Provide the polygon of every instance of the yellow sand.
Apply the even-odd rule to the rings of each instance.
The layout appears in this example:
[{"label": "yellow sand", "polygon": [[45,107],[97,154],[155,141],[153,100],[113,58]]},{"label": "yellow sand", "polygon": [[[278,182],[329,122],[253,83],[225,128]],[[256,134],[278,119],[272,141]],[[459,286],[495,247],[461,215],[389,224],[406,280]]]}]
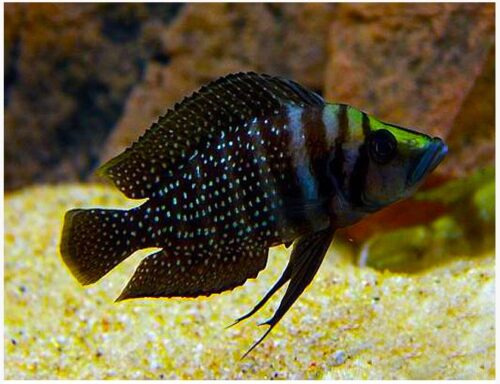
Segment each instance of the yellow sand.
[{"label": "yellow sand", "polygon": [[494,378],[495,333],[494,328],[494,255],[460,259],[417,275],[401,275],[354,267],[345,252],[336,251],[334,245],[314,282],[265,342],[243,361],[238,359],[264,329],[256,326],[256,321],[266,319],[276,306],[278,297],[252,319],[228,330],[224,329],[234,318],[250,309],[279,276],[288,259],[288,252],[283,247],[271,250],[267,269],[256,279],[231,292],[197,300],[133,300],[117,304],[113,302],[140,259],[148,252],[138,253],[93,287],[83,288],[72,278],[60,259],[58,245],[64,211],[73,207],[131,205],[112,189],[98,186],[66,186],[29,189],[5,199],[5,377],[9,379],[126,379],[191,378],[206,379],[313,378],[348,379],[381,378],[432,379],[440,378],[481,379]]}]

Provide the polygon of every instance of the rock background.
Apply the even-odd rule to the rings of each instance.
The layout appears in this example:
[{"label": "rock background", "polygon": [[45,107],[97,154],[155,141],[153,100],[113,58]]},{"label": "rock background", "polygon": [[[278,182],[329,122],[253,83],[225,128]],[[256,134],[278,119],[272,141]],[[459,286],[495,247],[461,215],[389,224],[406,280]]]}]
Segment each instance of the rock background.
[{"label": "rock background", "polygon": [[[350,103],[384,120],[411,127],[447,138],[451,153],[430,182],[434,184],[453,177],[462,176],[494,161],[494,5],[490,4],[190,4],[181,5],[110,4],[7,4],[5,30],[6,73],[5,78],[5,187],[10,190],[36,183],[90,179],[97,165],[119,153],[143,132],[158,116],[201,85],[229,72],[252,70],[289,77],[322,94],[330,101]],[[414,210],[417,222],[428,219],[433,208],[428,206],[424,213]],[[401,205],[381,214],[393,219]],[[406,202],[405,210],[411,211],[412,202]],[[381,220],[376,215],[373,224]]]},{"label": "rock background", "polygon": [[98,163],[104,143],[122,114],[130,91],[143,77],[144,70],[149,63],[169,61],[159,50],[158,31],[174,17],[180,8],[176,5],[136,4],[115,5],[105,4],[5,4],[5,188],[11,190],[37,183],[73,180],[85,180]]}]

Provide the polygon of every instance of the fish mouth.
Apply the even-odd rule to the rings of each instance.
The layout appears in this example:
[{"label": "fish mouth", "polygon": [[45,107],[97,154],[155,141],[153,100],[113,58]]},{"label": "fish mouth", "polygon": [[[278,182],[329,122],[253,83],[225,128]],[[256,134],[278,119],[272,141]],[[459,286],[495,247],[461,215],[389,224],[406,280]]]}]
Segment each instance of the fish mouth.
[{"label": "fish mouth", "polygon": [[448,151],[446,144],[439,138],[433,138],[425,152],[420,159],[416,164],[413,169],[410,173],[407,182],[409,186],[413,186],[434,170],[436,168],[446,155]]}]

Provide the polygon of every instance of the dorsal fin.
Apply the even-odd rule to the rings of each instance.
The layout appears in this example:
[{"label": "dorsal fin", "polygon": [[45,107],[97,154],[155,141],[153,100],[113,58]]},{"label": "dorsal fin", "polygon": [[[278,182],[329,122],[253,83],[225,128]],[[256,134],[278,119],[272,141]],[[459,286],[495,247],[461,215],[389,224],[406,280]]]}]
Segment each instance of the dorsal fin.
[{"label": "dorsal fin", "polygon": [[321,106],[325,103],[320,96],[289,80],[250,72],[233,74],[221,78],[209,84],[177,104],[148,129],[136,142],[121,154],[106,163],[97,170],[100,174],[109,177],[126,196],[137,199],[150,197],[166,180],[172,177],[176,169],[193,156],[201,143],[211,139],[222,131],[233,129],[257,117],[268,116],[280,113],[286,105],[294,104],[302,107],[309,106]]}]

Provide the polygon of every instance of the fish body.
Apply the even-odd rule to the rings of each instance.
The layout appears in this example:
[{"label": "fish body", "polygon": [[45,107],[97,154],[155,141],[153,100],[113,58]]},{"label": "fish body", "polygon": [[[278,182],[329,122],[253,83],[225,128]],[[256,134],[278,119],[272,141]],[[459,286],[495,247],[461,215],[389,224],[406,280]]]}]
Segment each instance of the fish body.
[{"label": "fish body", "polygon": [[224,77],[210,84],[178,104],[163,116],[130,148],[101,167],[99,172],[112,180],[125,195],[134,199],[148,198],[143,204],[130,210],[74,209],[66,213],[61,243],[61,254],[68,267],[81,283],[89,284],[98,280],[136,250],[151,247],[162,248],[144,259],[117,300],[145,297],[194,297],[221,292],[239,286],[265,268],[269,246],[295,243],[290,260],[281,277],[259,304],[239,321],[253,314],[286,282],[290,282],[275,316],[266,322],[272,329],[310,283],[322,262],[336,229],[357,222],[365,216],[411,194],[426,176],[444,157],[447,148],[441,140],[391,124],[384,123],[348,105],[327,103],[318,95],[289,80],[252,73],[241,73]]}]

